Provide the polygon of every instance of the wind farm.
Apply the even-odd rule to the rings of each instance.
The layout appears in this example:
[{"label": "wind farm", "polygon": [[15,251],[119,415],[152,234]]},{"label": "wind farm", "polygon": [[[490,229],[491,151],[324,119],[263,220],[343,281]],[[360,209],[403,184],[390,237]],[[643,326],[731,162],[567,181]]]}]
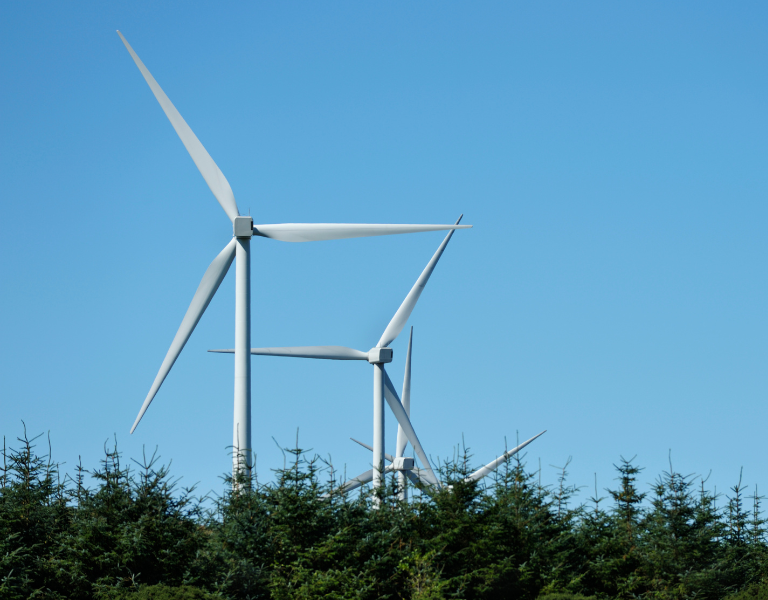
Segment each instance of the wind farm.
[{"label": "wind farm", "polygon": [[766,408],[767,236],[765,25],[768,11],[763,5],[491,4],[335,3],[168,4],[118,1],[88,6],[5,3],[0,21],[2,60],[0,250],[0,423],[4,439],[0,472],[0,597],[4,600],[202,600],[350,598],[577,600],[749,600],[768,590],[768,532],[762,440]]},{"label": "wind farm", "polygon": [[[251,371],[249,359],[251,322],[250,242],[253,235],[286,242],[305,242],[422,232],[472,227],[457,223],[453,225],[308,223],[286,223],[274,225],[254,225],[251,216],[241,216],[228,181],[134,51],[122,34],[117,31],[121,39],[210,189],[232,223],[233,238],[208,267],[187,311],[168,352],[131,428],[134,432],[216,292],[236,257],[235,349],[231,351],[235,356],[234,383],[233,474],[250,472],[253,449],[251,438]],[[397,337],[442,251],[450,238],[449,234],[425,273],[423,283],[417,285],[382,337],[373,355],[369,352],[368,359],[375,367],[379,401],[384,394],[383,364],[391,359],[391,349],[383,348]],[[425,457],[406,415],[405,426],[418,452]],[[388,395],[388,400],[400,419],[404,416],[398,400],[391,400]],[[381,438],[377,436],[379,463],[383,465]],[[383,404],[376,414],[383,431]]]},{"label": "wind farm", "polygon": [[[309,223],[287,223],[275,225],[254,225],[252,217],[241,216],[228,181],[119,30],[119,36],[210,189],[233,224],[233,238],[208,267],[157,375],[131,429],[132,434],[150,405],[236,257],[235,349],[211,351],[234,354],[234,373],[233,475],[251,472],[254,449],[251,434],[251,368],[248,354],[339,360],[365,360],[373,366],[373,438],[371,479],[375,490],[381,488],[386,474],[384,444],[385,431],[384,404],[385,399],[398,422],[398,449],[405,439],[411,443],[422,465],[418,472],[418,479],[439,488],[440,483],[410,421],[408,413],[383,366],[392,361],[392,350],[388,347],[400,334],[455,230],[472,226],[460,224],[463,215],[452,225]],[[250,242],[254,235],[286,242],[305,242],[446,230],[450,230],[391,320],[375,347],[366,352],[338,346],[315,346],[272,348],[250,348],[251,311]],[[490,467],[484,467],[484,473],[491,473]],[[400,473],[412,473],[409,468]]]}]

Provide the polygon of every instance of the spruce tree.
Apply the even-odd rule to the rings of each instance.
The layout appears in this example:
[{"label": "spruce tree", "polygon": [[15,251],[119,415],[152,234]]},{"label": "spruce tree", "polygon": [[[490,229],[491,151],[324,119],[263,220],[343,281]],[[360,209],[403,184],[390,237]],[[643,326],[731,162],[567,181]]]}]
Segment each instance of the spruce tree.
[{"label": "spruce tree", "polygon": [[66,487],[61,484],[58,475],[58,465],[52,461],[50,449],[50,437],[48,441],[49,452],[45,455],[38,455],[35,450],[36,442],[41,436],[29,439],[24,426],[24,435],[18,438],[19,449],[3,447],[3,472],[0,499],[0,598],[11,600],[34,597],[55,599],[69,597],[59,575],[59,541],[68,528],[73,513],[67,505]]},{"label": "spruce tree", "polygon": [[722,527],[712,502],[695,498],[693,491],[693,477],[683,475],[675,471],[670,464],[670,471],[662,474],[654,485],[651,509],[645,517],[642,524],[645,529],[642,542],[642,570],[646,579],[647,593],[662,599],[680,599],[692,596],[714,600],[722,597],[725,591],[722,585],[719,569],[720,546],[719,542],[722,532]]}]

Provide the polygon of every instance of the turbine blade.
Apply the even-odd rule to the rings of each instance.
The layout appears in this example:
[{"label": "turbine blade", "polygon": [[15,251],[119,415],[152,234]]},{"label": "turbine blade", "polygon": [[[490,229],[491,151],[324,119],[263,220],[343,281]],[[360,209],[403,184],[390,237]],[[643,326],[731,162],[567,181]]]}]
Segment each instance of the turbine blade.
[{"label": "turbine blade", "polygon": [[[433,256],[400,306],[385,330],[376,347],[387,347],[395,340],[405,325],[417,302],[436,265],[453,234],[453,229],[447,235]],[[459,223],[464,215],[461,215],[457,221],[455,227],[459,227]]]},{"label": "turbine blade", "polygon": [[[402,403],[405,411],[410,419],[410,398],[411,376],[411,355],[412,349],[413,327],[411,327],[405,365],[405,371],[402,394]],[[396,448],[396,457],[403,457],[407,444],[407,438],[402,428],[398,423],[398,428]]]},{"label": "turbine blade", "polygon": [[424,486],[432,486],[428,479],[425,475],[423,469],[415,468],[413,470],[407,472],[412,472],[413,476]]},{"label": "turbine blade", "polygon": [[237,206],[231,187],[221,171],[148,70],[129,44],[120,31],[117,31],[120,37],[160,105],[191,157],[212,192],[232,222],[239,214]]},{"label": "turbine blade", "polygon": [[465,481],[477,481],[493,472],[508,458],[517,453],[533,441],[545,433],[545,430],[514,448],[506,452],[500,457],[477,470],[465,479]]},{"label": "turbine blade", "polygon": [[423,470],[430,483],[439,487],[440,484],[433,472],[429,460],[420,443],[408,416],[405,411],[392,383],[387,373],[384,369],[384,395],[386,400],[399,423],[402,426],[406,436],[411,443],[424,468]]},{"label": "turbine blade", "polygon": [[369,470],[356,477],[351,479],[346,482],[337,490],[341,493],[347,493],[352,491],[366,484],[371,482],[373,478],[373,469],[369,469]]},{"label": "turbine blade", "polygon": [[[368,353],[350,348],[341,346],[304,346],[300,347],[283,347],[261,348],[251,348],[251,355],[293,357],[320,359],[343,360],[368,360]],[[234,353],[234,349],[217,349],[208,351],[215,353]]]},{"label": "turbine blade", "polygon": [[236,242],[233,238],[213,261],[206,271],[195,293],[188,309],[176,334],[149,392],[130,431],[134,431],[175,362],[216,292],[225,276],[235,256],[236,248]]},{"label": "turbine blade", "polygon": [[256,235],[284,242],[300,242],[319,241],[410,233],[444,230],[454,230],[458,228],[470,228],[472,225],[441,225],[399,224],[355,224],[333,223],[286,223],[282,224],[272,224],[254,225],[253,232]]},{"label": "turbine blade", "polygon": [[[349,480],[342,485],[338,490],[340,493],[347,493],[356,489],[372,481],[373,477],[373,469],[369,469],[369,470],[356,477]],[[392,471],[392,466],[386,466],[383,473],[388,473]]]},{"label": "turbine blade", "polygon": [[[372,452],[373,451],[373,447],[358,440],[354,438],[350,438],[352,441],[360,445],[368,450]],[[394,462],[394,457],[388,453],[384,453],[384,456],[386,460],[390,462]]]},{"label": "turbine blade", "polygon": [[424,492],[431,496],[431,491],[433,486],[428,482],[424,480],[417,475],[415,471],[419,471],[416,469],[412,471],[404,471],[405,475],[411,480],[411,482]]}]

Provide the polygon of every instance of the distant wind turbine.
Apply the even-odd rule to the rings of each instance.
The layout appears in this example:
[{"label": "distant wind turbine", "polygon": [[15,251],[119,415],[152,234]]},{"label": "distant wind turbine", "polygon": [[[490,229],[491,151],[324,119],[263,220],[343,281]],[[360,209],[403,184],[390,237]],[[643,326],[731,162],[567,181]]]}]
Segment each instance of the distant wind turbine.
[{"label": "distant wind turbine", "polygon": [[[413,458],[403,456],[409,439],[402,428],[399,425],[396,446],[396,452],[394,456],[385,453],[384,457],[389,464],[384,468],[384,472],[398,472],[398,487],[401,499],[407,499],[407,492],[406,477],[414,483],[428,490],[432,483],[431,479],[424,476],[423,470],[415,467]],[[477,481],[492,473],[509,458],[517,453],[546,432],[542,432],[503,454],[466,477],[464,482]],[[411,360],[413,336],[413,327],[411,327],[406,358],[406,362],[402,394],[402,406],[410,419],[411,364]],[[344,483],[338,491],[342,493],[348,493],[373,480],[373,470],[369,470]],[[353,438],[349,439],[369,450],[373,450],[371,446]]]},{"label": "distant wind turbine", "polygon": [[[416,467],[412,458],[402,456],[398,457],[385,453],[385,460],[390,463],[384,469],[384,473],[396,472],[411,480],[414,484],[419,485],[427,491],[434,485],[425,475],[424,470]],[[497,470],[499,466],[546,432],[545,430],[504,453],[486,465],[478,469],[463,480],[465,482],[478,481]],[[373,470],[369,470],[346,482],[337,490],[342,493],[347,493],[363,485],[371,482],[373,478]],[[397,485],[401,491],[400,499],[407,499],[405,483]],[[367,449],[372,450],[371,446],[353,438],[349,438],[354,442]]]}]

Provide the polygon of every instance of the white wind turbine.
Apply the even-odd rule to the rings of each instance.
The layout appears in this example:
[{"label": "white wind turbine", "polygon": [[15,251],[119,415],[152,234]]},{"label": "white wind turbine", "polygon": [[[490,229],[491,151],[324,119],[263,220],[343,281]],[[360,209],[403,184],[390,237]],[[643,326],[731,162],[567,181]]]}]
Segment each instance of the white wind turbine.
[{"label": "white wind turbine", "polygon": [[254,225],[251,216],[240,216],[232,190],[226,178],[121,33],[117,31],[120,37],[160,105],[210,189],[233,224],[233,238],[208,267],[177,332],[147,396],[131,429],[133,433],[185,345],[236,257],[235,350],[234,420],[233,437],[233,473],[251,470],[251,372],[249,355],[250,343],[250,243],[253,236],[289,242],[315,241],[453,229],[470,226],[448,225],[299,223]]},{"label": "white wind turbine", "polygon": [[[410,441],[423,466],[420,472],[423,479],[431,484],[439,487],[440,483],[431,468],[429,460],[420,443],[404,407],[390,379],[385,370],[384,365],[392,361],[393,351],[389,346],[397,337],[405,325],[436,265],[454,232],[450,231],[442,242],[387,326],[376,346],[367,352],[340,346],[315,346],[258,348],[251,349],[251,354],[257,355],[339,360],[358,360],[367,361],[373,365],[373,410],[373,455],[371,477],[375,488],[379,489],[385,472],[384,459],[384,434],[385,430],[384,411],[384,399],[388,403],[398,422],[402,435]],[[211,352],[231,353],[236,351],[231,350],[211,350]],[[455,227],[459,226],[463,214],[456,222]]]},{"label": "white wind turbine", "polygon": [[[427,491],[433,483],[424,476],[422,470],[415,467],[413,459],[404,455],[408,440],[402,427],[398,426],[398,431],[395,456],[384,453],[385,460],[390,464],[385,467],[384,472],[398,472],[398,487],[401,499],[407,499],[406,477],[416,484],[421,484]],[[478,481],[492,473],[506,460],[517,453],[546,432],[545,430],[514,448],[504,453],[493,461],[477,470],[465,478],[465,482]],[[411,365],[411,359],[413,335],[413,327],[411,327],[406,357],[405,370],[402,393],[402,406],[410,419]],[[356,489],[372,480],[372,469],[345,482],[338,490],[342,493],[347,493]],[[373,447],[353,438],[349,438],[353,441],[371,451]]]},{"label": "white wind turbine", "polygon": [[[397,457],[384,453],[385,458],[390,464],[384,468],[384,473],[397,472],[400,479],[398,485],[401,500],[407,499],[407,488],[404,481],[405,477],[409,478],[414,484],[421,485],[428,493],[434,484],[425,474],[423,469],[416,468],[412,457]],[[465,482],[478,481],[497,470],[499,466],[546,432],[545,430],[506,452],[486,465],[478,469],[464,479]],[[372,470],[368,470],[362,474],[345,482],[338,491],[342,493],[347,493],[372,481]],[[353,438],[349,439],[369,450],[373,450],[371,446]]]}]

